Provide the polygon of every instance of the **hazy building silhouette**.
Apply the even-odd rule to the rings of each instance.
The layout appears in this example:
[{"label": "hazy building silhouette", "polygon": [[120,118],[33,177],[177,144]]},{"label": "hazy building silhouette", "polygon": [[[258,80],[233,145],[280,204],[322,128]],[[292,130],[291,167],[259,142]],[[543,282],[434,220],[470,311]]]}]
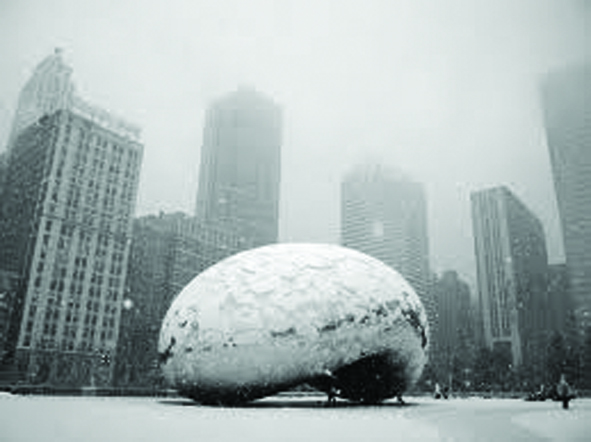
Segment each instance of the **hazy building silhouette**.
[{"label": "hazy building silhouette", "polygon": [[474,326],[474,330],[475,346],[477,350],[487,346],[485,337],[484,328],[483,311],[481,303],[481,298],[478,293],[478,288],[476,295],[473,299],[472,310],[472,314]]},{"label": "hazy building silhouette", "polygon": [[[16,361],[20,371],[25,374],[29,383],[106,384],[110,382],[125,284],[131,228],[143,148],[139,140],[140,129],[74,97],[70,97],[68,106],[34,108],[42,114],[32,122],[17,112],[7,165],[3,208],[0,221],[0,268],[18,273],[21,282],[18,295],[20,308],[13,312],[13,319],[19,324],[18,333],[11,337],[11,344],[16,347]],[[40,66],[62,66],[59,52],[42,62]],[[40,87],[34,97],[41,102],[44,91],[49,94],[54,93]],[[29,124],[20,128],[22,121]],[[34,77],[42,84],[44,79]]]},{"label": "hazy building silhouette", "polygon": [[540,221],[518,198],[505,187],[496,187],[472,193],[472,212],[480,305],[482,311],[485,339],[486,344],[489,348],[500,347],[511,353],[514,367],[524,363],[529,366],[542,366],[547,325],[547,254],[544,230]]},{"label": "hazy building silhouette", "polygon": [[431,328],[435,317],[434,305],[430,294],[431,278],[430,280],[427,223],[427,206],[424,186],[413,181],[398,171],[378,165],[362,165],[352,170],[344,176],[341,186],[341,242],[344,246],[361,251],[382,261],[396,270],[407,279],[420,297],[427,311]]},{"label": "hazy building silhouette", "polygon": [[70,109],[74,94],[74,86],[71,80],[72,68],[66,64],[62,58],[62,50],[57,48],[54,52],[37,65],[32,74],[20,92],[17,106],[8,143],[8,151],[21,130],[31,125],[45,115],[49,115],[61,109]]},{"label": "hazy building silhouette", "polygon": [[159,334],[164,317],[172,301],[194,277],[210,266],[248,246],[232,233],[199,224],[194,217],[179,212],[170,214],[150,215],[134,220],[133,237],[129,260],[126,297],[122,314],[115,372],[115,383],[120,386],[157,387],[161,380],[157,351]]},{"label": "hazy building silhouette", "polygon": [[434,282],[433,295],[437,313],[437,334],[432,337],[433,346],[437,349],[433,365],[439,374],[438,379],[444,383],[461,384],[468,379],[465,370],[471,367],[472,361],[475,354],[475,327],[473,315],[474,314],[469,285],[458,277],[457,271],[446,271]]},{"label": "hazy building silhouette", "polygon": [[543,84],[542,93],[546,132],[562,229],[570,288],[570,296],[580,337],[587,327],[591,327],[591,63],[580,66],[572,67],[551,73]]},{"label": "hazy building silhouette", "polygon": [[4,152],[0,153],[0,213],[2,209],[2,201],[4,200],[3,195],[4,185],[7,173],[8,159],[8,154],[7,152]]},{"label": "hazy building silhouette", "polygon": [[229,226],[238,236],[254,246],[276,243],[278,239],[278,219],[281,171],[281,142],[282,132],[280,108],[265,96],[251,89],[242,88],[214,102],[207,111],[204,130],[196,208],[196,215],[204,224],[218,226]]},{"label": "hazy building silhouette", "polygon": [[570,300],[568,296],[569,290],[569,282],[566,264],[554,264],[548,266],[548,285],[549,319],[548,328],[560,333],[564,336],[568,335],[572,328]]}]

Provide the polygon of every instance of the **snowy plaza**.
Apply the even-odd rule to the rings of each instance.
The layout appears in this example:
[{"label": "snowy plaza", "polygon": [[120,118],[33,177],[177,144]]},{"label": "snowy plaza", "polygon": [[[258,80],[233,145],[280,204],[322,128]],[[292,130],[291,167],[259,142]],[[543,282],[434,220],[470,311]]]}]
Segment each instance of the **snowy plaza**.
[{"label": "snowy plaza", "polygon": [[588,440],[591,430],[591,399],[575,399],[568,410],[563,410],[558,402],[528,402],[517,399],[454,398],[447,400],[435,400],[428,397],[408,397],[406,406],[393,401],[377,406],[362,406],[339,401],[335,407],[326,407],[322,396],[289,397],[277,396],[264,399],[241,407],[227,408],[201,406],[184,399],[172,398],[20,396],[0,393],[0,440],[8,442],[17,441],[111,441],[185,441],[189,440],[210,441],[363,441],[581,441]]}]

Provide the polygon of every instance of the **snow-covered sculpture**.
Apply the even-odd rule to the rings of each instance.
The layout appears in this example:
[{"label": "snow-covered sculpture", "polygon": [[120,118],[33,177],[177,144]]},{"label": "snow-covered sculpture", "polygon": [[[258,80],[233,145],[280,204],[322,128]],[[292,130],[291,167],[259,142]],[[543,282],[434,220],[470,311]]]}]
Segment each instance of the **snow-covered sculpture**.
[{"label": "snow-covered sculpture", "polygon": [[306,382],[328,392],[350,400],[376,402],[399,395],[419,378],[425,363],[428,329],[424,308],[412,288],[398,273],[378,260],[356,251],[338,246],[321,244],[277,244],[246,251],[227,258],[198,275],[174,300],[163,322],[159,342],[161,365],[165,378],[181,394],[202,403],[232,404],[257,399]]}]

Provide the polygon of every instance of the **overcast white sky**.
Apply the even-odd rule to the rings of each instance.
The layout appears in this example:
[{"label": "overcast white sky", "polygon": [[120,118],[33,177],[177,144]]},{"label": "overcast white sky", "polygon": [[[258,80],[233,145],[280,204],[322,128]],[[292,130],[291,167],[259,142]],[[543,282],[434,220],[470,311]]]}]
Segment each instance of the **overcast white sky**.
[{"label": "overcast white sky", "polygon": [[437,0],[372,1],[168,0],[0,0],[0,146],[4,149],[19,91],[36,65],[56,47],[63,47],[66,60],[74,68],[74,81],[80,96],[142,126],[145,152],[136,214],[182,210],[192,214],[195,200],[204,111],[212,100],[244,83],[269,95],[284,108],[284,131],[280,234],[281,241],[339,242],[339,187],[342,174],[355,164],[369,158],[402,169],[427,186],[431,259],[433,270],[455,269],[472,283],[475,279],[469,192],[491,186],[507,184],[541,219],[546,229],[551,262],[563,259],[558,219],[538,99],[538,76],[551,68],[589,57],[589,2],[582,0]]}]

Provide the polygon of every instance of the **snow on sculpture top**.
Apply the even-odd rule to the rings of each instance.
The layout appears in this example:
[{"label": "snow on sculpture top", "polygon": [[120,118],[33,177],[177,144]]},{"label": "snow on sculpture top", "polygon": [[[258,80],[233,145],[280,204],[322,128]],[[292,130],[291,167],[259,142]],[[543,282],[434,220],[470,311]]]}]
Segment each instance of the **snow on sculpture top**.
[{"label": "snow on sculpture top", "polygon": [[414,382],[419,375],[425,360],[425,348],[427,341],[427,319],[419,298],[407,282],[395,271],[381,262],[362,253],[338,246],[319,244],[278,244],[243,252],[226,259],[204,271],[188,284],[172,303],[163,323],[159,345],[165,377],[178,388],[226,392],[247,388],[250,393],[258,388],[262,392],[336,371],[367,356],[390,353],[409,370],[409,383]]}]

